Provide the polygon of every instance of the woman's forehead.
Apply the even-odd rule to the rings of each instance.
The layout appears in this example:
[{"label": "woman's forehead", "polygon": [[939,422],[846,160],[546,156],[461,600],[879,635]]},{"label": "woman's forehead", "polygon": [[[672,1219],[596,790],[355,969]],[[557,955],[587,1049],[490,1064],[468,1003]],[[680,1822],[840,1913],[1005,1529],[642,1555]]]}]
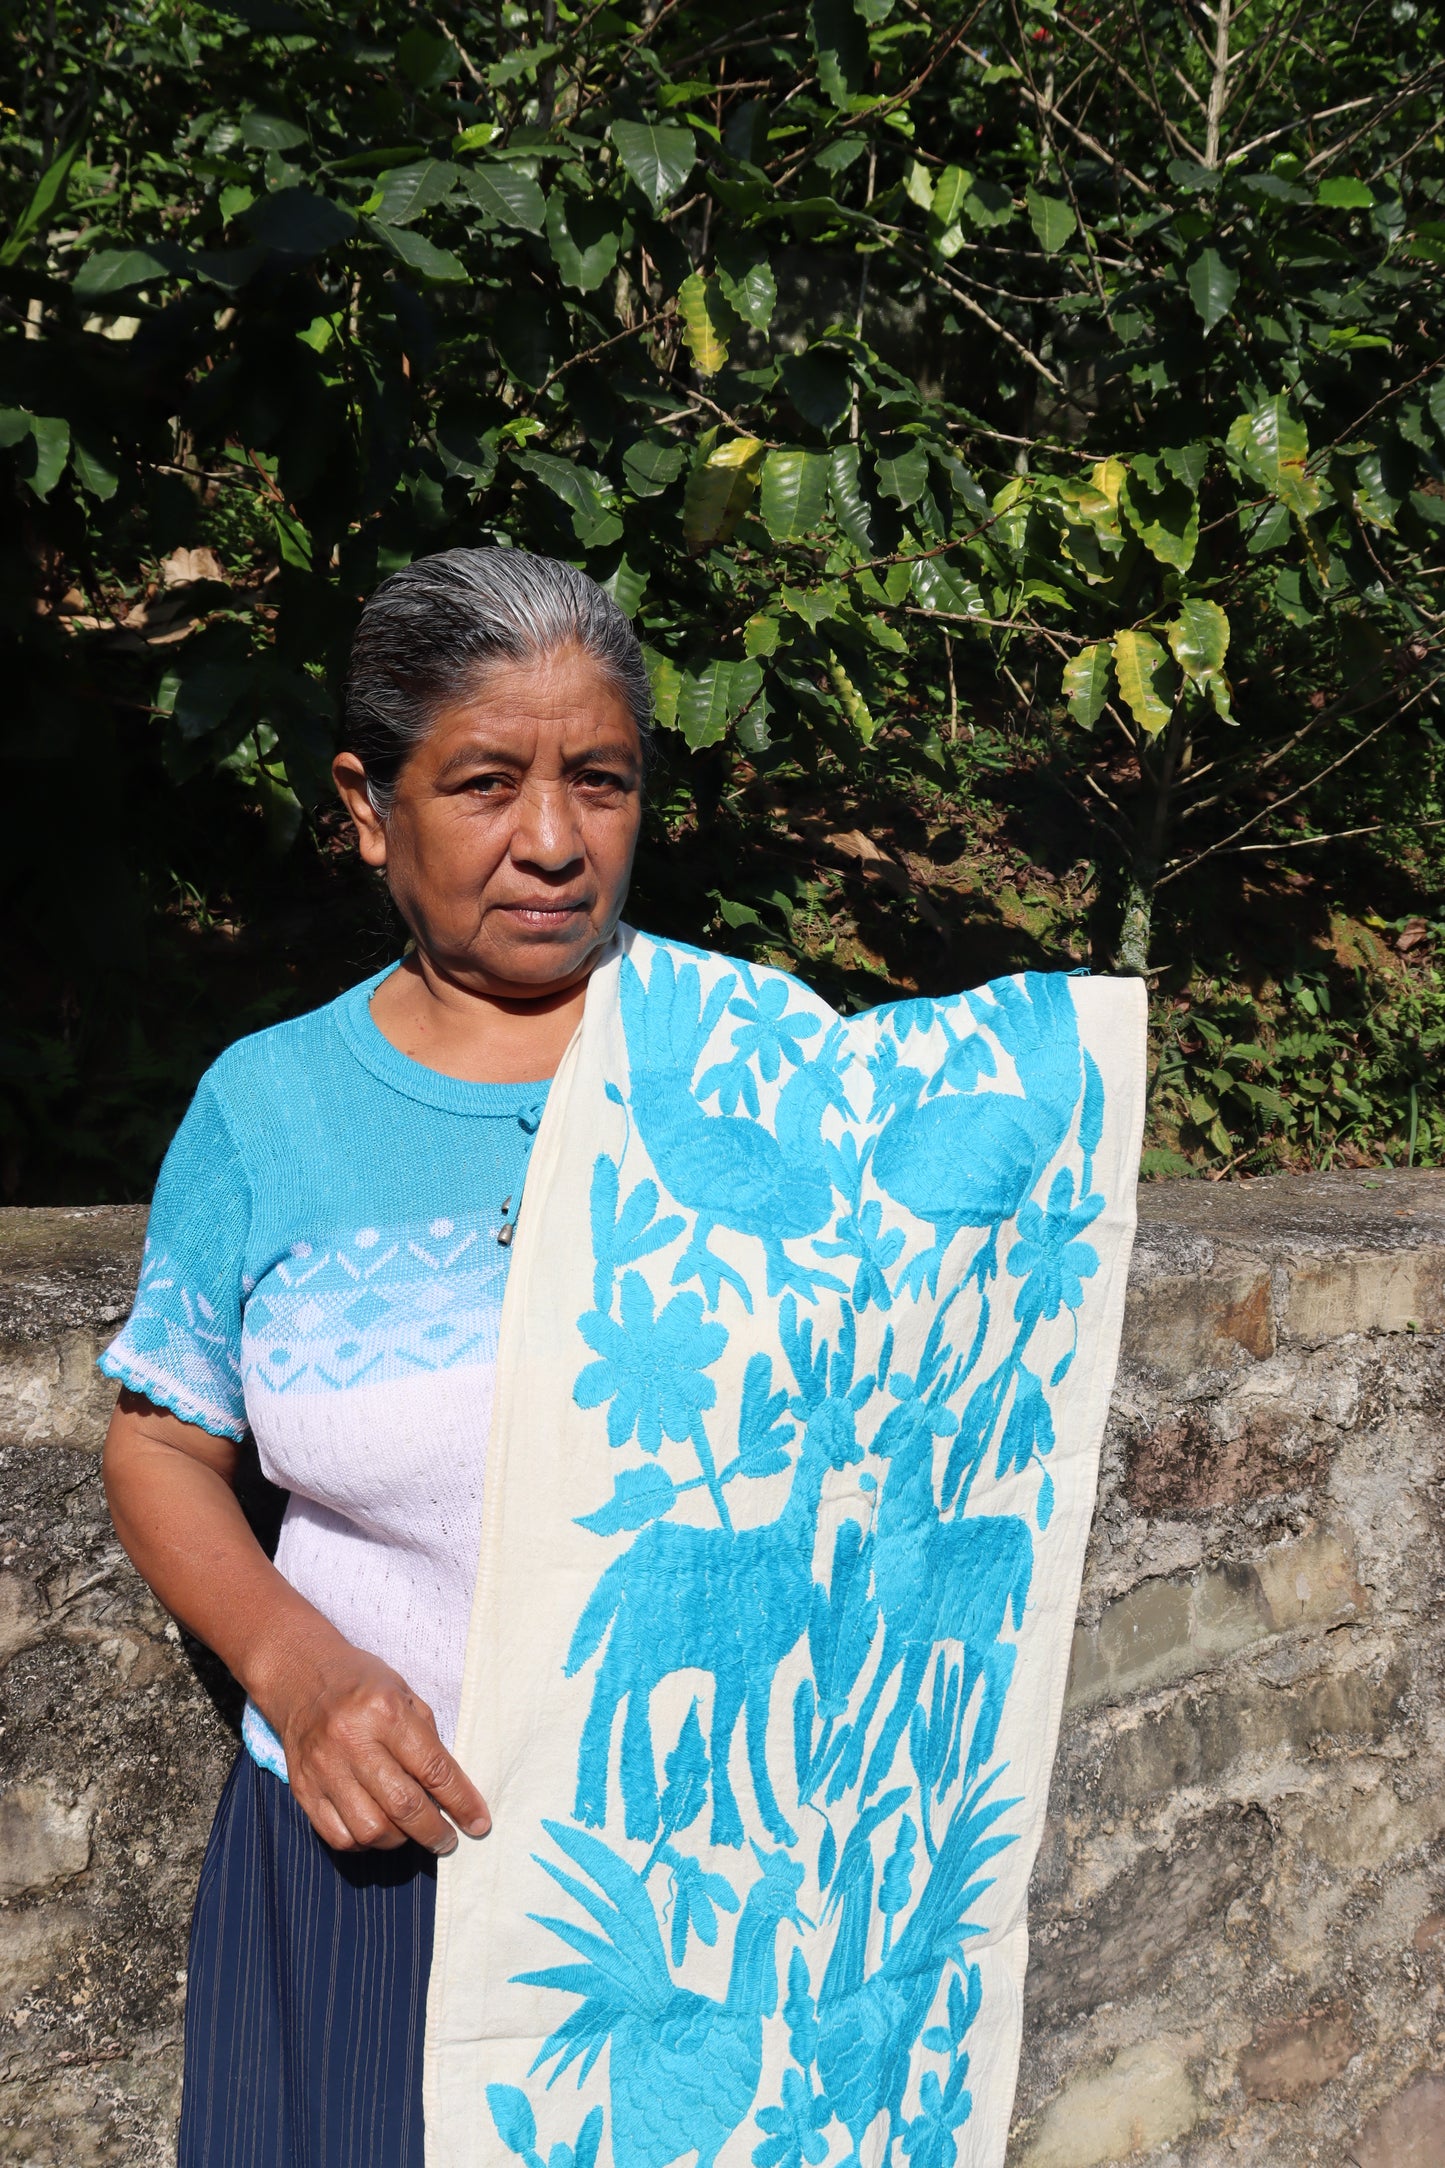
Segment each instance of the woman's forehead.
[{"label": "woman's forehead", "polygon": [[530,662],[497,664],[487,671],[473,691],[446,704],[435,716],[426,742],[437,759],[449,764],[474,752],[490,752],[525,761],[549,756],[570,762],[585,757],[590,748],[636,757],[641,737],[626,698],[610,674],[589,657],[574,653],[539,657]]}]

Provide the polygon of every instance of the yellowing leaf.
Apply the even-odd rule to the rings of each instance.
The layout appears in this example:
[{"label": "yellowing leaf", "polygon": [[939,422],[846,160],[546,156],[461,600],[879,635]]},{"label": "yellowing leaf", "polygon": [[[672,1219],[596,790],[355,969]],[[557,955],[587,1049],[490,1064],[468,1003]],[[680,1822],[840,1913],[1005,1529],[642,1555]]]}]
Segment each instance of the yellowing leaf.
[{"label": "yellowing leaf", "polygon": [[1117,508],[1121,489],[1127,470],[1124,462],[1116,457],[1110,457],[1096,464],[1091,471],[1090,478],[1093,488],[1103,496],[1111,506]]},{"label": "yellowing leaf", "polygon": [[1149,632],[1126,630],[1117,635],[1114,642],[1114,662],[1121,694],[1139,726],[1148,736],[1158,735],[1170,721],[1172,705],[1166,696],[1168,686],[1160,684],[1168,662],[1165,651]]},{"label": "yellowing leaf", "polygon": [[780,637],[780,625],[776,617],[766,613],[758,613],[749,619],[744,628],[744,645],[746,654],[750,657],[766,656],[776,652]]},{"label": "yellowing leaf", "polygon": [[816,530],[824,516],[828,499],[829,463],[827,455],[795,449],[769,451],[762,470],[761,515],[771,537],[779,542],[797,539]]},{"label": "yellowing leaf", "polygon": [[1230,725],[1236,724],[1231,705],[1232,691],[1228,678],[1221,672],[1209,674],[1203,682],[1205,690],[1221,720]]},{"label": "yellowing leaf", "polygon": [[1165,468],[1162,461],[1141,455],[1127,472],[1119,500],[1132,526],[1158,561],[1180,571],[1188,570],[1197,549],[1200,519],[1198,499],[1193,490]]},{"label": "yellowing leaf", "polygon": [[1200,681],[1222,670],[1230,639],[1230,627],[1227,615],[1219,605],[1202,598],[1191,598],[1182,604],[1179,617],[1165,627],[1169,647],[1181,669],[1193,680]]},{"label": "yellowing leaf", "polygon": [[703,464],[693,469],[688,478],[684,498],[683,524],[686,547],[694,555],[728,539],[748,505],[756,488],[757,470],[764,448],[758,439],[741,436],[714,447]]},{"label": "yellowing leaf", "polygon": [[1092,727],[1103,710],[1108,694],[1110,671],[1110,653],[1107,643],[1100,642],[1085,646],[1065,664],[1062,680],[1063,688],[1073,718],[1085,727]]},{"label": "yellowing leaf", "polygon": [[683,680],[681,672],[669,659],[650,647],[644,647],[643,652],[651,686],[654,712],[658,724],[669,729],[677,727],[677,706]]},{"label": "yellowing leaf", "polygon": [[1281,393],[1256,409],[1239,416],[1229,430],[1226,443],[1247,475],[1276,497],[1301,523],[1319,508],[1322,500],[1318,483],[1307,469],[1308,439],[1304,424],[1290,410],[1286,397]]},{"label": "yellowing leaf", "polygon": [[1220,606],[1202,598],[1191,598],[1182,604],[1179,617],[1164,628],[1174,658],[1189,679],[1205,693],[1222,720],[1232,725],[1231,690],[1223,669],[1231,632],[1228,616]]},{"label": "yellowing leaf", "polygon": [[728,360],[728,347],[719,325],[724,306],[715,280],[706,274],[694,270],[680,285],[678,297],[685,338],[699,372],[706,376],[716,375]]}]

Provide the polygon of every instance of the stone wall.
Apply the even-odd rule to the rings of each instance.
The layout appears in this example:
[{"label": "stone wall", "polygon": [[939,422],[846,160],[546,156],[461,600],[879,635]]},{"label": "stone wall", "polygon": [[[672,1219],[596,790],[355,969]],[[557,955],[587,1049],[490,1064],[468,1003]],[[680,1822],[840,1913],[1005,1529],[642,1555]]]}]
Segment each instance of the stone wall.
[{"label": "stone wall", "polygon": [[[1035,1880],[1026,2044],[1010,2168],[1098,2168],[1128,2159],[1162,2168],[1445,2167],[1445,1621],[1442,1617],[1445,1175],[1388,1174],[1148,1186],[1047,1833]],[[234,1692],[158,1612],[117,1549],[105,1515],[95,1455],[112,1395],[92,1370],[93,1351],[127,1307],[144,1215],[112,1210],[0,1213],[0,2162],[42,2168],[169,2162],[178,2078],[186,1919],[210,1812],[233,1747]]]}]

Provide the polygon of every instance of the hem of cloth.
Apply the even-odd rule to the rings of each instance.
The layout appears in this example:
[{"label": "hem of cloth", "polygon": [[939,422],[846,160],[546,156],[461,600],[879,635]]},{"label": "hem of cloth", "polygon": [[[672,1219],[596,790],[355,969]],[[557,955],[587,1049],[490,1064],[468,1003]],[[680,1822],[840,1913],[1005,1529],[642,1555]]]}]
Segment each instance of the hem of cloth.
[{"label": "hem of cloth", "polygon": [[175,1415],[180,1420],[237,1443],[244,1442],[247,1432],[245,1420],[231,1417],[189,1395],[170,1378],[147,1370],[127,1357],[116,1354],[114,1343],[96,1358],[97,1369],[115,1381]]},{"label": "hem of cloth", "polygon": [[257,1707],[248,1696],[244,1710],[241,1729],[242,1743],[249,1757],[259,1766],[289,1786],[289,1775],[283,1746],[279,1738]]}]

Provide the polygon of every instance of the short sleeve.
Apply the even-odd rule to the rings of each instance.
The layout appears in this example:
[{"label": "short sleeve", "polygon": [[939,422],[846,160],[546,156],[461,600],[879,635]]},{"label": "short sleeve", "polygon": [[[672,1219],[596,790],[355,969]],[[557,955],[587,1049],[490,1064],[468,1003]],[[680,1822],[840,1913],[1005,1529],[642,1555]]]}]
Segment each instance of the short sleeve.
[{"label": "short sleeve", "polygon": [[208,1077],[203,1081],[163,1161],[150,1213],[138,1290],[129,1321],[98,1360],[104,1372],[186,1422],[239,1441],[247,1431],[241,1367],[241,1330],[246,1249],[251,1217],[250,1189],[215,1087]]}]

